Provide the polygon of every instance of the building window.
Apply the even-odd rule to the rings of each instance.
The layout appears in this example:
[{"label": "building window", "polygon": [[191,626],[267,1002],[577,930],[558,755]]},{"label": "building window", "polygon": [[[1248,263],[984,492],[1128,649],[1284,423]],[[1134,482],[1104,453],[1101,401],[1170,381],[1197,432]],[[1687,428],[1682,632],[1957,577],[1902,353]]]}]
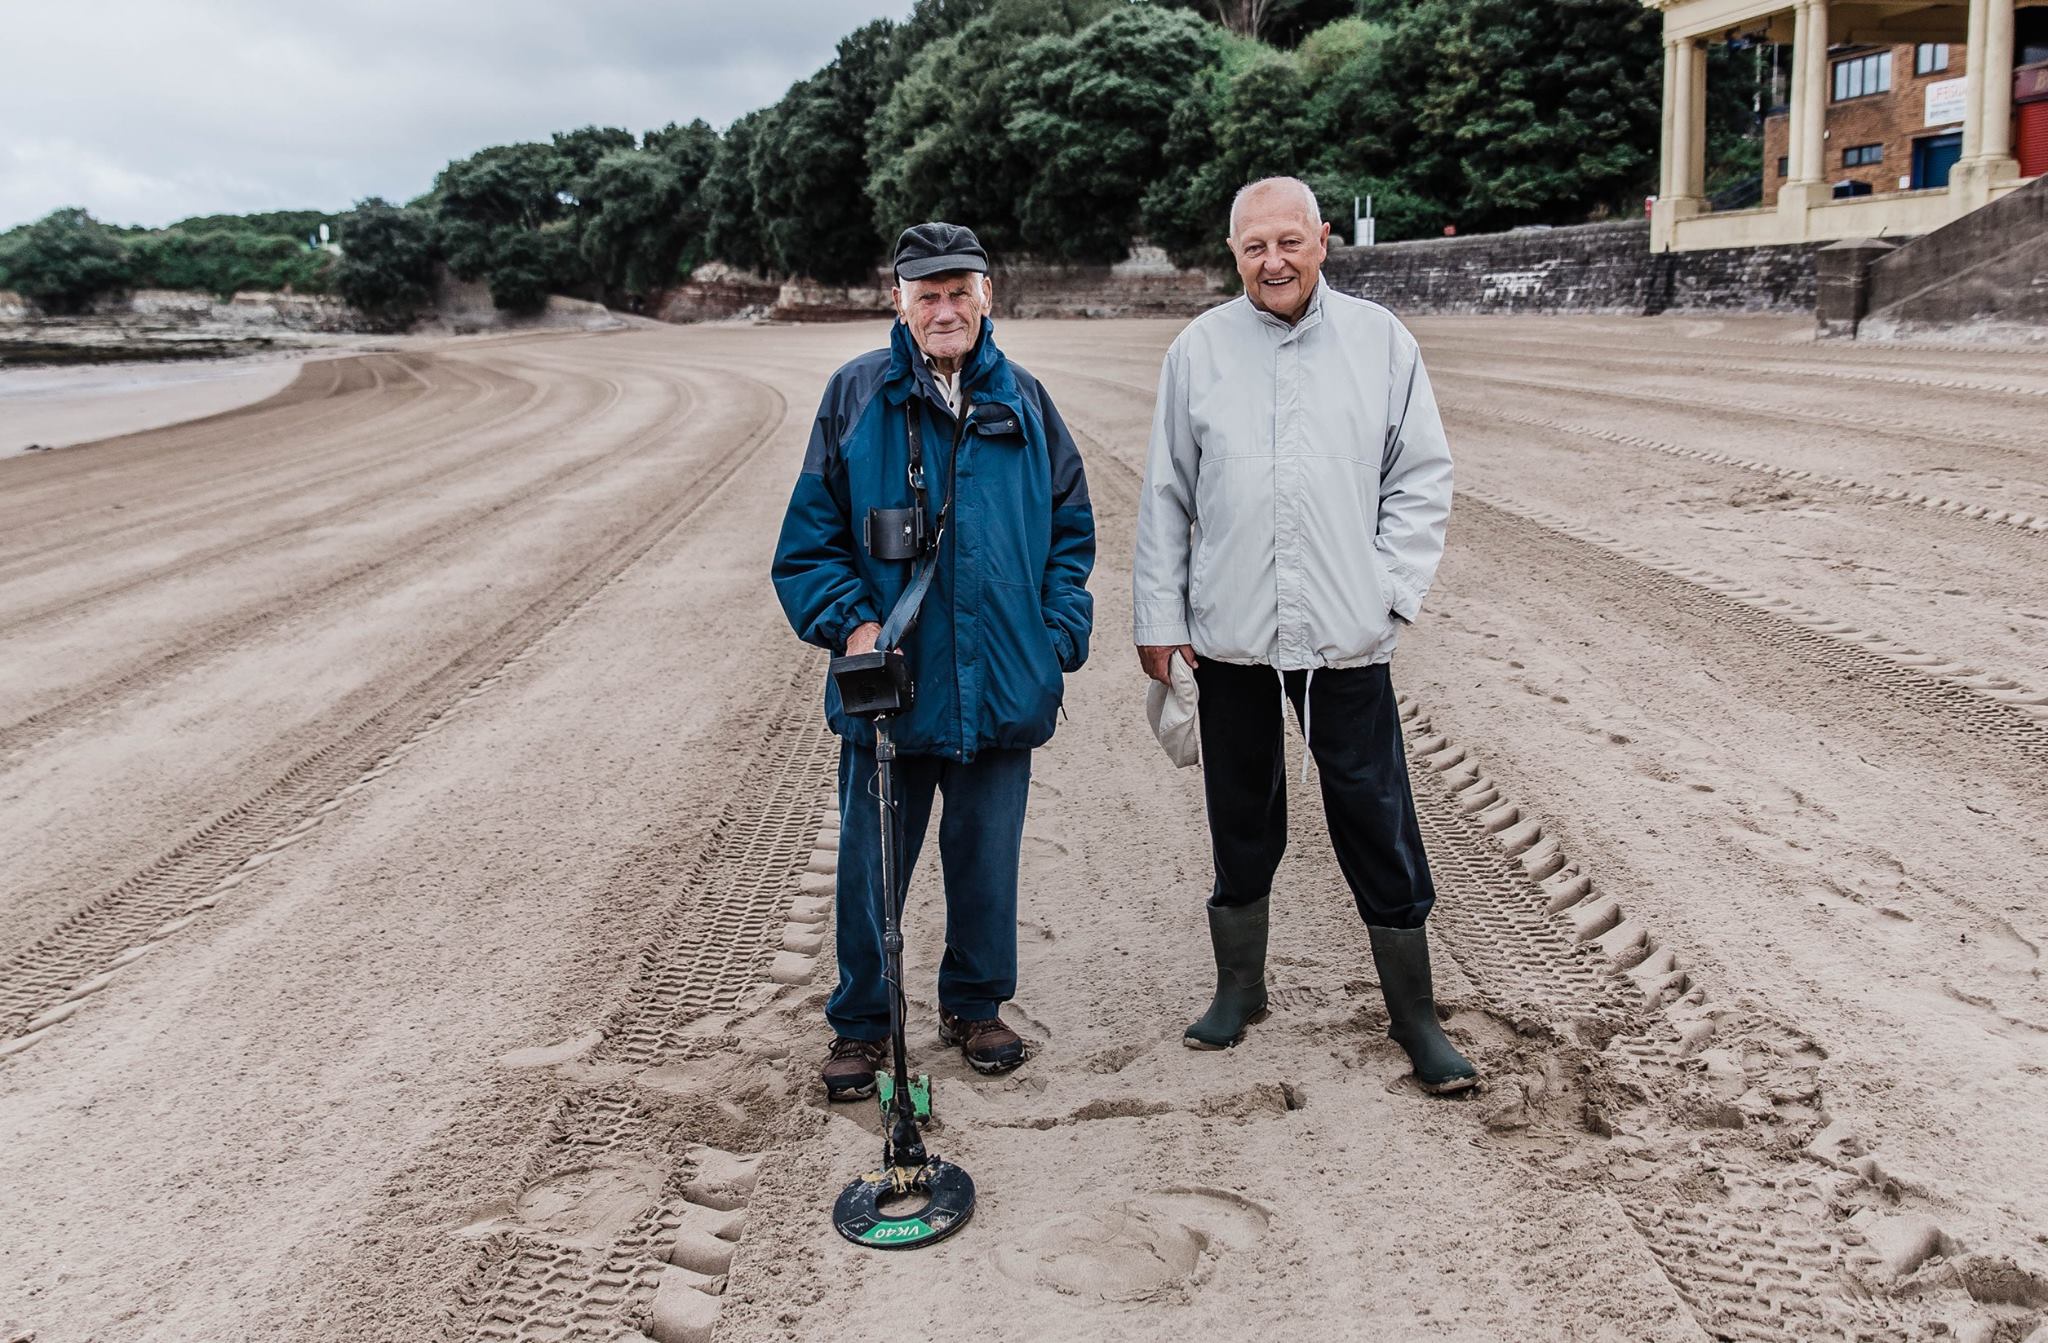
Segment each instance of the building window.
[{"label": "building window", "polygon": [[1882,144],[1865,144],[1844,149],[1843,160],[1843,167],[1855,167],[1876,164],[1882,162],[1883,152]]},{"label": "building window", "polygon": [[1777,177],[1784,178],[1788,176],[1789,156],[1780,156],[1777,162]]},{"label": "building window", "polygon": [[1924,43],[1916,45],[1915,74],[1920,75],[1947,71],[1950,64],[1950,45],[1945,43],[1931,44]]},{"label": "building window", "polygon": [[1841,101],[1888,92],[1892,85],[1892,54],[1889,50],[1839,61],[1833,66],[1833,101]]}]

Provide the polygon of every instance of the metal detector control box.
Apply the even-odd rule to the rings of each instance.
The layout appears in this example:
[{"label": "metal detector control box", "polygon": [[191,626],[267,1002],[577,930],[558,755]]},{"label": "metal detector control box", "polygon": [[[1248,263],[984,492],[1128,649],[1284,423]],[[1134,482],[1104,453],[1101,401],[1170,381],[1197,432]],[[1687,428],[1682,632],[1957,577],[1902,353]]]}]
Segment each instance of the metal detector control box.
[{"label": "metal detector control box", "polygon": [[867,717],[908,712],[914,700],[915,687],[910,675],[906,656],[900,648],[833,657],[828,671],[839,693],[842,707],[850,716]]}]

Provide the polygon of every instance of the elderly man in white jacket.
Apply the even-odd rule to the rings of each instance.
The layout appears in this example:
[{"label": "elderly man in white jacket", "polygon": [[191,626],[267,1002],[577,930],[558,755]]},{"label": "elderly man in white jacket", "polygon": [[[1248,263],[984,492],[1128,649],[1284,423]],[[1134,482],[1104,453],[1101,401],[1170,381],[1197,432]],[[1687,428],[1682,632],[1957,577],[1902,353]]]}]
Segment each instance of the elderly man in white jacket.
[{"label": "elderly man in white jacket", "polygon": [[1451,462],[1438,410],[1413,336],[1383,307],[1333,291],[1320,277],[1330,231],[1308,186],[1287,177],[1247,185],[1232,204],[1230,241],[1246,294],[1197,318],[1177,337],[1164,360],[1140,508],[1134,571],[1135,640],[1146,674],[1165,682],[1176,654],[1194,669],[1200,696],[1199,733],[1216,876],[1207,907],[1218,975],[1214,1001],[1183,1037],[1192,1048],[1228,1048],[1268,1012],[1264,976],[1271,883],[1287,840],[1281,697],[1292,703],[1317,766],[1335,855],[1367,928],[1391,1023],[1424,1089],[1445,1094],[1474,1086],[1476,1070],[1443,1033],[1435,1012],[1424,923],[1435,895],[1412,801],[1388,665],[1403,625],[1416,618],[1441,556],[1451,499]]}]

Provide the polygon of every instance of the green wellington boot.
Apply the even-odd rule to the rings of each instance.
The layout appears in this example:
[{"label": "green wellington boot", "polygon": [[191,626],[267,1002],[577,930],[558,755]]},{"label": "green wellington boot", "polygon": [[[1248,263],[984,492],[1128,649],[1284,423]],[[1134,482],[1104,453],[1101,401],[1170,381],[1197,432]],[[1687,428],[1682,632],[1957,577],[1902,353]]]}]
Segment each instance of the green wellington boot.
[{"label": "green wellington boot", "polygon": [[1424,928],[1396,929],[1368,926],[1369,937],[1390,1018],[1389,1036],[1408,1053],[1416,1079],[1427,1093],[1448,1095],[1477,1085],[1476,1068],[1450,1043],[1436,1016],[1427,940]]},{"label": "green wellington boot", "polygon": [[1213,1051],[1228,1048],[1241,1041],[1247,1027],[1265,1019],[1268,1011],[1264,978],[1270,897],[1246,906],[1223,908],[1210,904],[1207,909],[1217,970],[1217,984],[1213,1001],[1207,1011],[1187,1028],[1182,1042],[1190,1048]]}]

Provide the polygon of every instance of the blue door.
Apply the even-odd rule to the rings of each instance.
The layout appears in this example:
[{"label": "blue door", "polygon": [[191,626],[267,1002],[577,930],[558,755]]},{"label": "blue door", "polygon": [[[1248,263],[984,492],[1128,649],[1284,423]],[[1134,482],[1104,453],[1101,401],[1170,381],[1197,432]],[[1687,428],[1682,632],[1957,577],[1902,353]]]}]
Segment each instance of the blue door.
[{"label": "blue door", "polygon": [[1960,131],[1914,140],[1912,164],[1912,189],[1944,188],[1948,185],[1951,171],[1961,155],[1962,136]]}]

